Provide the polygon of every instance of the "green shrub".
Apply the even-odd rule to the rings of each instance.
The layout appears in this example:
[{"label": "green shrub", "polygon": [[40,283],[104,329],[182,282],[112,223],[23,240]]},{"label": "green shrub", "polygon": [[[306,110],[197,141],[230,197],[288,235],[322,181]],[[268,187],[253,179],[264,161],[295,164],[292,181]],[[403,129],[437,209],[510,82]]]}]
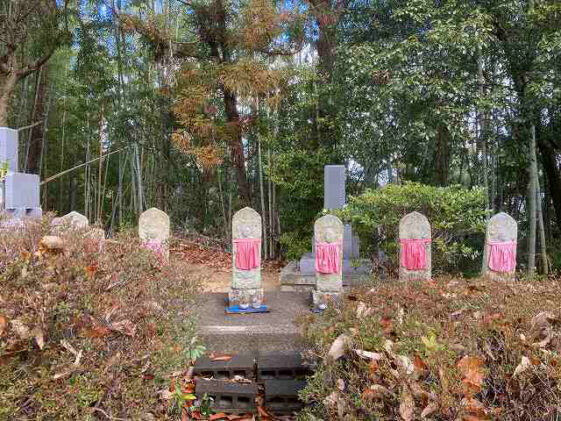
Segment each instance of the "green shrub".
[{"label": "green shrub", "polygon": [[335,213],[347,222],[351,222],[354,230],[360,235],[363,250],[373,254],[378,247],[384,251],[392,263],[397,266],[399,221],[406,214],[417,211],[425,215],[429,220],[432,229],[433,267],[440,271],[473,270],[478,263],[482,248],[486,221],[485,217],[484,192],[480,189],[466,189],[459,186],[437,187],[417,183],[409,182],[402,185],[390,184],[380,189],[373,190],[369,189],[361,196],[351,197],[348,206]]},{"label": "green shrub", "polygon": [[302,255],[311,251],[311,236],[305,236],[305,238],[300,238],[297,232],[289,232],[281,235],[280,239],[280,243],[283,250],[283,255],[289,260],[298,260]]}]

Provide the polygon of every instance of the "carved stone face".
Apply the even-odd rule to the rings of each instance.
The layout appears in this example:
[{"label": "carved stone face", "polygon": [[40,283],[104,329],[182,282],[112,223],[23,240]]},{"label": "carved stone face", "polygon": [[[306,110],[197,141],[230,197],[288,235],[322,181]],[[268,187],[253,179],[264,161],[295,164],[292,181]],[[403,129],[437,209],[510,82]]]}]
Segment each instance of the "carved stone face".
[{"label": "carved stone face", "polygon": [[324,234],[324,238],[327,243],[332,243],[337,241],[337,235],[334,229],[330,227],[326,229]]},{"label": "carved stone face", "polygon": [[244,238],[250,238],[251,236],[251,231],[252,231],[250,227],[246,225],[241,228],[241,237]]}]

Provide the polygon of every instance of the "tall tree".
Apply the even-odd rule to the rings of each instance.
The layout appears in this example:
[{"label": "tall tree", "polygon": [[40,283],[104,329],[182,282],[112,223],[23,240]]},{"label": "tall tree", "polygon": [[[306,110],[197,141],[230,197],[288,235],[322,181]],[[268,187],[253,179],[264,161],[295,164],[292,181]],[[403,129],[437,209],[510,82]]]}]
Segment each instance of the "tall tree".
[{"label": "tall tree", "polygon": [[67,7],[68,0],[61,4],[55,0],[0,0],[0,126],[7,126],[9,106],[15,90],[17,82],[36,71],[48,61],[62,41],[68,39],[68,34],[62,27],[61,22]]},{"label": "tall tree", "polygon": [[196,156],[199,163],[207,173],[223,160],[223,149],[227,150],[235,174],[239,196],[242,203],[247,205],[251,204],[251,186],[246,173],[246,160],[244,154],[244,134],[255,121],[250,112],[240,115],[241,110],[250,108],[251,102],[265,96],[274,97],[278,90],[282,79],[280,71],[267,68],[262,58],[294,54],[301,41],[299,37],[280,37],[283,33],[287,35],[286,27],[293,29],[292,33],[297,33],[299,19],[293,15],[281,15],[270,0],[252,0],[246,4],[221,0],[201,1],[180,1],[185,7],[185,14],[194,30],[192,37],[185,40],[177,40],[169,31],[130,15],[123,18],[126,24],[147,37],[156,48],[157,56],[169,55],[185,60],[179,83],[178,101],[174,107],[174,112],[183,128],[175,132],[173,139],[180,148]]}]

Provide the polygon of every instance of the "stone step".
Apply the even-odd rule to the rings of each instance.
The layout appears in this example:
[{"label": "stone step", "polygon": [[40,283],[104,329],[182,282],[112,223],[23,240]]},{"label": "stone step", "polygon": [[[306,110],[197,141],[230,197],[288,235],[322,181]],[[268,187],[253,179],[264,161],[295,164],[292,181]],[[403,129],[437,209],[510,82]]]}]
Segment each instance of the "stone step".
[{"label": "stone step", "polygon": [[211,406],[214,410],[235,413],[254,412],[256,409],[256,401],[258,390],[256,383],[239,383],[227,381],[216,380],[198,379],[196,384],[195,393],[198,399],[203,399],[205,395],[212,400]]},{"label": "stone step", "polygon": [[313,373],[312,364],[302,358],[302,353],[298,352],[266,352],[258,355],[256,362],[257,371],[256,375],[259,382],[265,382],[271,380],[301,380]]},{"label": "stone step", "polygon": [[[264,406],[270,411],[277,414],[290,414],[301,409],[302,405],[298,398],[298,392],[306,386],[305,378],[313,372],[312,366],[309,362],[304,360],[299,352],[270,352],[255,354],[251,353],[235,355],[227,361],[213,361],[208,357],[203,357],[198,359],[194,369],[196,381],[196,395],[200,399],[206,395],[212,399],[212,408],[217,411],[233,412],[238,413],[251,411],[255,408],[256,398],[260,391],[263,398]],[[243,378],[243,383],[238,382]]]},{"label": "stone step", "polygon": [[304,404],[299,400],[298,393],[306,387],[306,382],[302,380],[266,380],[264,383],[264,406],[270,411],[278,415],[283,414],[289,414],[301,410]]},{"label": "stone step", "polygon": [[209,378],[211,377],[218,380],[233,380],[236,375],[248,379],[254,378],[255,368],[255,356],[252,354],[242,354],[240,355],[233,355],[231,359],[227,361],[213,361],[208,356],[204,356],[197,359],[194,369],[194,375],[202,377]]}]

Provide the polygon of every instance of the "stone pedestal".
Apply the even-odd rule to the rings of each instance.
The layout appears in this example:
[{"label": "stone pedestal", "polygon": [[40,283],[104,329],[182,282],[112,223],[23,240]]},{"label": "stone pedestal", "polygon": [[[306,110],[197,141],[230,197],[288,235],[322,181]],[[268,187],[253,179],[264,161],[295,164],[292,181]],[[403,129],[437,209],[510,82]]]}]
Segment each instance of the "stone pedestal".
[{"label": "stone pedestal", "polygon": [[40,183],[39,176],[32,174],[27,174],[18,172],[18,131],[4,127],[0,127],[0,174],[7,170],[7,172],[2,180],[0,180],[0,210],[4,211],[13,218],[42,218],[42,211],[40,207]]},{"label": "stone pedestal", "polygon": [[18,172],[18,132],[19,131],[4,127],[0,127],[0,165],[7,164],[7,170],[11,172]]}]

